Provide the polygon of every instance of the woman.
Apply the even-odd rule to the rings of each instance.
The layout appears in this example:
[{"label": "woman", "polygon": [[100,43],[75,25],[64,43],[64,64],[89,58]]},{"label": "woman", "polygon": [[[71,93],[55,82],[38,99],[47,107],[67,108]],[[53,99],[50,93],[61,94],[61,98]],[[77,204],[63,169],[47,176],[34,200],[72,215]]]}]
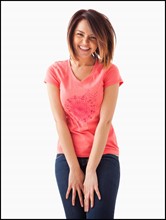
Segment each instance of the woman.
[{"label": "woman", "polygon": [[50,65],[46,74],[45,81],[47,84],[48,94],[51,108],[56,125],[59,138],[55,166],[55,173],[58,186],[67,219],[113,219],[120,177],[119,154],[119,149],[112,124],[112,120],[117,100],[119,87],[123,82],[116,65],[112,63],[116,37],[115,32],[108,18],[103,14],[97,11],[91,9],[89,10],[78,10],[72,17],[69,23],[67,34],[67,39],[70,56],[69,60],[57,61]]}]

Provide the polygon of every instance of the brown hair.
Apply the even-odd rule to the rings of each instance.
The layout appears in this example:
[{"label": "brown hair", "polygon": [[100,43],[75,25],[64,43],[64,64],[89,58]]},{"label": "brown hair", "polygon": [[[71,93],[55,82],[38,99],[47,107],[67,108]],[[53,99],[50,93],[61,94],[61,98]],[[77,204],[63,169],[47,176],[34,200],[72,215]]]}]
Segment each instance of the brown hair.
[{"label": "brown hair", "polygon": [[96,58],[100,58],[101,62],[102,64],[103,62],[104,67],[108,67],[113,58],[114,49],[115,45],[116,38],[116,34],[108,18],[103,14],[92,9],[86,10],[82,9],[78,11],[71,17],[68,27],[67,34],[67,38],[69,50],[72,58],[73,56],[76,60],[76,56],[73,45],[73,37],[75,29],[78,24],[81,20],[86,19],[89,23],[92,30],[97,40],[97,44],[98,46],[96,51],[94,55],[95,55]]}]

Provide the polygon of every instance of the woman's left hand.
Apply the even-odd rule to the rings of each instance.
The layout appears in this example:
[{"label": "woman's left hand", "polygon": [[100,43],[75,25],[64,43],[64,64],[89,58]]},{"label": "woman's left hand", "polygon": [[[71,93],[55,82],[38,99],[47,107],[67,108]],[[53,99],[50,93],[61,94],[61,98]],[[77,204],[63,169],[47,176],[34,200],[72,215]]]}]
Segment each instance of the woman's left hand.
[{"label": "woman's left hand", "polygon": [[84,189],[84,211],[87,212],[88,212],[90,207],[92,208],[94,205],[94,193],[96,193],[99,200],[101,199],[100,190],[99,192],[98,184],[98,180],[97,176],[96,171],[92,171],[94,172],[87,172],[85,176],[84,185],[83,183]]}]

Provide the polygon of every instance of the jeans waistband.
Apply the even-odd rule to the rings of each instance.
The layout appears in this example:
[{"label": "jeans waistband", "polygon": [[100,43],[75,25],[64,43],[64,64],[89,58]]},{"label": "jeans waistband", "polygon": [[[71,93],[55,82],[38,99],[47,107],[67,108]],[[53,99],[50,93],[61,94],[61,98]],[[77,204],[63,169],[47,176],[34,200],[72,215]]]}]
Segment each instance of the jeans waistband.
[{"label": "jeans waistband", "polygon": [[[102,158],[112,158],[112,157],[116,159],[120,159],[118,158],[120,157],[114,154],[104,154],[103,153]],[[87,159],[90,157],[78,157],[78,159]],[[58,152],[57,157],[65,154],[62,153],[59,153]]]}]

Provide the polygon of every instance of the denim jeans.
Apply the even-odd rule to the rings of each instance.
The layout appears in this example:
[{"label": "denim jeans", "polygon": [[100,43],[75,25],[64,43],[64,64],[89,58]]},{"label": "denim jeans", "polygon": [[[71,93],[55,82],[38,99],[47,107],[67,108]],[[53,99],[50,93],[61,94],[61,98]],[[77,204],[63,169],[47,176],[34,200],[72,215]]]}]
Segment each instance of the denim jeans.
[{"label": "denim jeans", "polygon": [[[79,199],[77,194],[76,199],[75,206],[72,206],[71,196],[72,192],[67,200],[65,197],[68,186],[69,167],[65,158],[64,154],[57,154],[55,162],[55,175],[57,182],[65,213],[67,219],[114,219],[114,213],[117,195],[119,186],[120,178],[120,167],[119,160],[118,156],[110,154],[106,154],[102,156],[101,160],[97,168],[98,185],[101,196],[101,200],[99,200],[95,192],[94,194],[94,208],[89,208],[89,212],[84,212],[84,208],[80,204]],[[89,158],[79,158],[78,159],[80,166],[85,174],[86,166]]]}]

